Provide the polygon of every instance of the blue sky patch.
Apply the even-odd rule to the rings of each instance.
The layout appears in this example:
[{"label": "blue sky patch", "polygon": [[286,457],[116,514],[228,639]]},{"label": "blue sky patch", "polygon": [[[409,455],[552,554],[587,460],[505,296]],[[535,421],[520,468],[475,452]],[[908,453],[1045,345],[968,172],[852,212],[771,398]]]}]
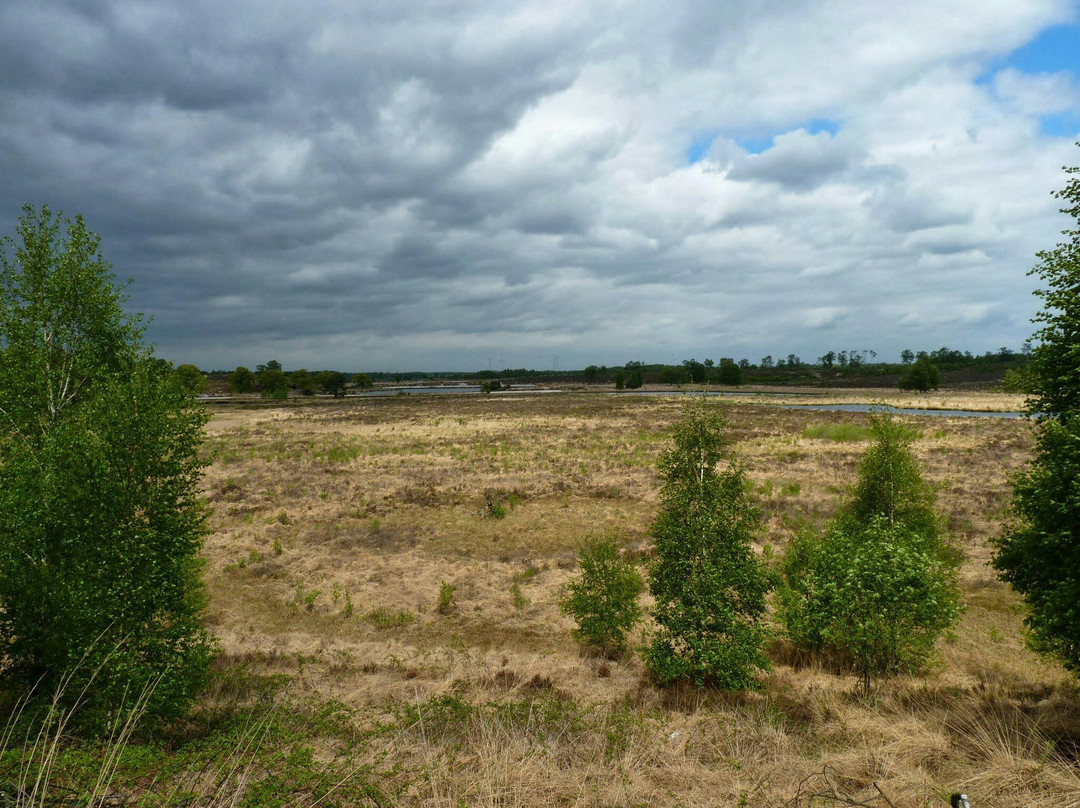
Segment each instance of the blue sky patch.
[{"label": "blue sky patch", "polygon": [[1027,73],[1050,73],[1067,71],[1080,76],[1080,24],[1074,23],[1067,25],[1058,25],[1044,30],[1031,42],[1010,54],[998,68],[1010,66]]},{"label": "blue sky patch", "polygon": [[686,152],[687,163],[691,165],[696,163],[703,159],[707,154],[713,143],[718,136],[718,132],[714,131],[709,131],[696,134]]},{"label": "blue sky patch", "polygon": [[1054,73],[1066,71],[1080,78],[1080,22],[1048,27],[1027,44],[1005,56],[993,60],[986,69],[976,80],[977,84],[989,84],[998,72],[1007,68],[1012,68],[1025,73]]},{"label": "blue sky patch", "polygon": [[1040,119],[1040,127],[1043,134],[1054,137],[1064,137],[1072,139],[1080,139],[1080,111],[1074,111],[1044,116]]},{"label": "blue sky patch", "polygon": [[759,154],[773,147],[775,136],[800,129],[804,129],[810,134],[817,134],[821,132],[827,132],[834,137],[839,130],[839,123],[830,119],[816,118],[805,123],[799,124],[763,137],[736,138],[736,143],[746,152],[752,154]]}]

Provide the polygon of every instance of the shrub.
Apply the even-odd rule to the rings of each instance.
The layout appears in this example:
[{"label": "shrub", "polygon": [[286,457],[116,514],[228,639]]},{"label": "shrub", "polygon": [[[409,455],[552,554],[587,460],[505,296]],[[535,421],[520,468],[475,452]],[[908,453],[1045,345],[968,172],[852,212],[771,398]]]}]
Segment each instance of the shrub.
[{"label": "shrub", "polygon": [[920,535],[935,538],[940,534],[939,520],[934,510],[934,489],[923,477],[917,461],[910,447],[917,433],[886,415],[870,416],[869,430],[875,441],[863,455],[858,468],[858,478],[850,500],[841,510],[838,518],[843,521],[853,520],[865,528],[876,517],[884,518],[890,525],[902,524]]},{"label": "shrub", "polygon": [[164,721],[180,714],[203,685],[214,647],[201,622],[204,600],[198,554],[205,532],[205,512],[199,502],[200,445],[205,414],[142,342],[140,320],[123,312],[124,298],[100,254],[98,237],[86,229],[81,217],[67,224],[66,240],[60,237],[61,217],[27,207],[17,229],[23,243],[8,257],[9,238],[0,254],[0,344],[5,346],[0,367],[0,637],[3,682],[48,692],[66,681],[63,691],[75,699],[87,687],[82,715],[88,723],[102,722],[132,694],[147,691],[146,717]]},{"label": "shrub", "polygon": [[609,654],[621,653],[625,649],[626,637],[642,616],[637,600],[644,587],[642,577],[632,565],[620,559],[615,543],[611,540],[595,539],[583,544],[578,553],[578,566],[581,574],[565,586],[565,595],[560,604],[562,612],[575,620],[578,626],[573,632],[575,639],[598,648]]},{"label": "shrub", "polygon": [[455,588],[447,582],[441,581],[436,610],[438,614],[445,615],[450,614],[453,608],[453,599]]},{"label": "shrub", "polygon": [[780,613],[794,642],[808,648],[826,649],[853,666],[863,680],[864,690],[869,691],[872,676],[885,676],[918,669],[931,656],[936,638],[958,618],[960,611],[956,568],[919,535],[903,525],[889,524],[884,518],[875,517],[868,526],[836,525],[824,540],[796,540],[796,550],[788,555],[786,572],[797,584],[782,593]]},{"label": "shrub", "polygon": [[659,464],[665,482],[661,491],[661,508],[652,526],[656,554],[647,582],[656,602],[652,613],[659,629],[644,655],[653,677],[661,684],[687,678],[699,686],[710,684],[733,691],[755,686],[754,672],[770,667],[761,649],[767,634],[763,622],[769,581],[749,542],[758,520],[748,501],[745,474],[732,462],[723,472],[715,470],[721,456],[725,424],[715,406],[704,400],[691,405],[674,431],[674,448],[663,454]]},{"label": "shrub", "polygon": [[933,490],[923,479],[909,445],[913,434],[887,417],[871,418],[871,430],[877,439],[864,455],[851,500],[842,507],[823,537],[811,531],[800,535],[790,545],[782,563],[783,583],[778,593],[778,618],[795,646],[810,653],[826,653],[857,670],[867,691],[873,677],[917,669],[930,657],[937,637],[956,620],[960,612],[957,576],[959,553],[941,538],[939,523],[933,508]]},{"label": "shrub", "polygon": [[1031,611],[1027,619],[1034,648],[1053,655],[1074,672],[1080,672],[1080,392],[1080,167],[1071,167],[1065,188],[1055,195],[1068,205],[1061,210],[1076,220],[1076,227],[1063,233],[1069,238],[1052,250],[1038,253],[1041,263],[1032,271],[1042,282],[1043,309],[1035,318],[1043,326],[1034,334],[1038,342],[1031,355],[1029,413],[1036,418],[1036,454],[1028,469],[1014,479],[1013,520],[998,543],[993,563],[1003,578],[1023,595]]},{"label": "shrub", "polygon": [[938,389],[940,385],[941,375],[938,366],[930,361],[929,357],[924,355],[920,357],[914,364],[910,366],[900,378],[898,384],[899,389],[925,392]]}]

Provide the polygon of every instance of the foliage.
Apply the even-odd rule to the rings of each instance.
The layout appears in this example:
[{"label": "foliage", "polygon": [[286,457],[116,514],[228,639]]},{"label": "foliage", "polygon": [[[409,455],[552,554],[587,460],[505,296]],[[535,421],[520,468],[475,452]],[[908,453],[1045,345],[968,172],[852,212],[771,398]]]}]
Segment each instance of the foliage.
[{"label": "foliage", "polygon": [[258,375],[258,388],[262,397],[267,398],[283,399],[287,397],[289,386],[288,376],[279,368],[268,368],[261,371]]},{"label": "foliage", "polygon": [[206,379],[198,367],[192,364],[181,364],[173,372],[173,379],[178,384],[189,394],[193,396],[199,395],[205,387]]},{"label": "foliage", "polygon": [[296,390],[305,396],[309,396],[314,395],[315,389],[315,381],[311,374],[305,369],[298,369],[288,374],[288,383],[289,387]]},{"label": "foliage", "polygon": [[372,378],[367,373],[355,373],[352,377],[352,382],[357,389],[371,389],[374,385]]},{"label": "foliage", "polygon": [[146,714],[153,719],[175,717],[187,706],[202,684],[214,648],[200,621],[203,604],[198,555],[206,527],[197,491],[202,463],[197,455],[206,416],[142,343],[139,319],[123,312],[124,298],[99,250],[99,240],[80,219],[66,222],[66,239],[60,235],[61,219],[43,207],[39,213],[27,205],[16,229],[22,244],[6,239],[0,257],[0,344],[5,348],[0,370],[0,653],[3,681],[22,688],[35,683],[48,692],[66,676],[68,694],[75,698],[85,688],[87,721],[104,720],[125,698],[153,684]]},{"label": "foliage", "polygon": [[929,542],[905,524],[892,524],[878,515],[867,525],[837,523],[823,540],[812,536],[796,539],[785,560],[785,573],[791,585],[781,589],[779,615],[794,643],[808,650],[828,650],[855,667],[868,691],[872,676],[886,676],[919,668],[932,655],[935,639],[959,617],[960,609],[956,567]]},{"label": "foliage", "polygon": [[692,404],[674,430],[674,447],[662,455],[659,466],[665,481],[661,491],[661,508],[650,530],[655,540],[655,559],[649,574],[649,588],[656,601],[652,612],[659,629],[645,656],[650,671],[660,684],[687,678],[699,686],[708,683],[731,691],[755,686],[754,672],[770,667],[761,649],[767,635],[763,622],[768,579],[749,542],[758,520],[747,498],[745,475],[733,461],[723,472],[716,469],[723,448],[725,423],[715,406],[704,400]]},{"label": "foliage", "polygon": [[1053,249],[1038,253],[1040,262],[1032,271],[1044,284],[1036,294],[1043,299],[1044,307],[1034,320],[1041,325],[1034,336],[1039,342],[1032,351],[1030,363],[1032,396],[1028,403],[1029,413],[1036,418],[1036,454],[1027,470],[1014,479],[1013,522],[998,542],[993,563],[1003,578],[1023,595],[1031,611],[1027,619],[1035,648],[1053,654],[1074,672],[1080,669],[1080,466],[1080,167],[1067,168],[1066,187],[1054,195],[1066,203],[1062,210],[1077,222],[1073,229],[1064,231],[1066,239]]},{"label": "foliage", "polygon": [[614,381],[616,390],[620,390],[624,389],[625,385],[625,372],[621,369],[616,369],[614,376]]},{"label": "foliage", "polygon": [[229,387],[232,392],[237,393],[248,393],[255,392],[256,388],[256,379],[255,375],[249,368],[242,366],[238,366],[229,376]]},{"label": "foliage", "polygon": [[934,509],[935,494],[932,486],[924,479],[911,447],[915,434],[911,429],[885,415],[869,417],[869,430],[875,441],[865,452],[859,464],[857,481],[850,500],[840,511],[838,518],[842,522],[854,521],[865,528],[877,517],[882,517],[891,525],[901,524],[924,536],[937,538],[940,533],[938,518]]},{"label": "foliage", "polygon": [[441,581],[436,610],[438,614],[445,615],[450,614],[453,608],[453,598],[455,590],[454,586],[445,581]]},{"label": "foliage", "polygon": [[721,359],[718,371],[718,379],[721,384],[737,386],[741,384],[742,378],[742,369],[731,359]]},{"label": "foliage", "polygon": [[701,384],[706,381],[707,369],[706,365],[692,358],[681,362],[691,382],[695,384]]},{"label": "foliage", "polygon": [[346,378],[343,373],[335,371],[323,371],[316,374],[315,379],[316,383],[327,393],[332,395],[336,398],[340,398],[344,397],[346,388]]},{"label": "foliage", "polygon": [[940,385],[941,377],[940,370],[937,365],[933,363],[927,355],[922,354],[907,370],[900,378],[898,384],[899,389],[925,392],[938,389]]},{"label": "foliage", "polygon": [[644,587],[641,576],[632,565],[620,559],[617,546],[611,540],[593,539],[579,548],[578,565],[581,575],[566,585],[566,593],[560,604],[563,613],[574,618],[578,626],[573,632],[575,639],[600,648],[607,653],[619,653],[624,650],[628,633],[640,619],[641,611],[637,601]]},{"label": "foliage", "polygon": [[851,500],[842,507],[823,537],[809,531],[798,536],[790,545],[782,563],[784,583],[778,593],[778,616],[792,642],[803,651],[828,653],[856,668],[868,690],[872,677],[916,669],[930,657],[937,637],[957,619],[960,610],[957,577],[958,553],[940,537],[939,523],[933,508],[934,492],[922,477],[910,447],[912,433],[888,417],[872,417],[870,427],[876,441],[863,456]]},{"label": "foliage", "polygon": [[1028,366],[1021,368],[1011,368],[1006,371],[1000,386],[1001,391],[1011,393],[1027,394],[1031,392],[1033,388],[1033,380],[1031,370]]},{"label": "foliage", "polygon": [[626,369],[626,378],[625,387],[628,389],[637,389],[642,387],[644,383],[644,366],[642,362],[636,361],[627,362]]},{"label": "foliage", "polygon": [[499,380],[482,380],[479,385],[480,393],[487,394],[500,390],[502,386]]}]

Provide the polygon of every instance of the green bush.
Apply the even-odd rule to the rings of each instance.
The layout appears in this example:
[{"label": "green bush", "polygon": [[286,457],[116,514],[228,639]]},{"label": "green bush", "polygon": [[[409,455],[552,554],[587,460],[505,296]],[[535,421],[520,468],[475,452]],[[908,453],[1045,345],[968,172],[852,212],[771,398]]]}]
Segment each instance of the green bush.
[{"label": "green bush", "polygon": [[931,362],[928,356],[923,355],[914,364],[910,366],[900,378],[898,384],[899,389],[925,392],[938,389],[940,385],[941,377],[940,371],[937,365]]},{"label": "green bush", "polygon": [[620,559],[617,547],[612,540],[594,539],[581,546],[578,553],[579,576],[565,586],[565,595],[560,604],[562,612],[575,620],[578,626],[573,632],[575,639],[598,648],[609,654],[620,654],[625,648],[627,635],[641,618],[641,610],[637,600],[643,589],[643,579],[632,565]]},{"label": "green bush", "polygon": [[438,614],[445,615],[450,614],[453,609],[453,599],[455,587],[445,581],[441,582],[436,610]]},{"label": "green bush", "polygon": [[857,481],[850,500],[841,510],[837,518],[844,522],[853,520],[865,528],[876,517],[882,517],[891,525],[901,524],[923,536],[935,538],[940,535],[939,520],[934,509],[935,492],[932,486],[924,478],[910,446],[918,433],[886,415],[870,416],[869,430],[875,441],[864,453],[859,465]]},{"label": "green bush", "polygon": [[868,691],[872,677],[917,669],[930,658],[936,638],[957,619],[960,611],[957,573],[959,553],[941,537],[939,522],[933,509],[934,491],[923,479],[910,447],[913,433],[887,417],[873,417],[870,426],[877,440],[864,454],[852,498],[841,509],[822,537],[811,531],[799,535],[789,546],[782,563],[783,583],[777,594],[777,616],[794,646],[809,653],[825,653],[858,671]]},{"label": "green bush", "polygon": [[1043,309],[1035,318],[1042,326],[1035,334],[1037,343],[1031,355],[1028,412],[1037,419],[1036,454],[1028,469],[1014,479],[1013,520],[998,543],[993,563],[1003,578],[1023,595],[1031,611],[1027,619],[1035,649],[1052,654],[1074,672],[1080,672],[1080,464],[1080,230],[1080,167],[1071,167],[1065,188],[1055,195],[1067,204],[1062,210],[1074,219],[1077,226],[1064,232],[1068,238],[1052,250],[1039,252],[1040,264],[1032,271],[1042,282]]},{"label": "green bush", "polygon": [[936,638],[957,619],[960,612],[956,566],[934,551],[933,543],[903,525],[889,524],[883,517],[875,517],[868,526],[838,525],[822,539],[798,538],[786,559],[785,572],[794,585],[781,589],[779,614],[792,640],[806,649],[827,650],[858,671],[868,692],[872,677],[916,670],[931,657]]},{"label": "green bush", "polygon": [[745,475],[733,461],[723,472],[715,470],[722,452],[725,423],[715,405],[703,400],[692,404],[674,430],[675,447],[662,455],[659,465],[664,478],[660,511],[652,525],[656,553],[647,582],[656,602],[652,614],[659,628],[644,655],[651,674],[661,685],[686,678],[698,686],[709,684],[732,691],[756,686],[755,673],[770,666],[762,650],[767,633],[763,622],[769,581],[749,542],[758,522],[748,499]]},{"label": "green bush", "polygon": [[39,692],[61,691],[76,699],[84,690],[83,721],[101,724],[133,694],[147,692],[146,718],[165,721],[181,714],[202,686],[215,647],[201,623],[204,600],[198,555],[205,533],[205,512],[199,500],[200,446],[206,414],[142,343],[139,319],[123,312],[124,299],[98,249],[99,240],[79,218],[67,224],[66,240],[60,236],[61,217],[27,207],[17,229],[22,242],[9,257],[10,238],[0,253],[0,344],[5,346],[0,372],[0,649],[3,683],[21,689],[36,684]]}]

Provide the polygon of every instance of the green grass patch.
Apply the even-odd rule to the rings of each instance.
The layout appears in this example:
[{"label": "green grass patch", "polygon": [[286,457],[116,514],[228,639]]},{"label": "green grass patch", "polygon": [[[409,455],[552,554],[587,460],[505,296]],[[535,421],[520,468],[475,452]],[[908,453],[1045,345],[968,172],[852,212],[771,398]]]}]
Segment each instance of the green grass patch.
[{"label": "green grass patch", "polygon": [[840,443],[849,443],[867,441],[871,436],[869,428],[853,423],[846,422],[835,424],[816,424],[805,427],[802,434],[804,438],[830,441]]}]

